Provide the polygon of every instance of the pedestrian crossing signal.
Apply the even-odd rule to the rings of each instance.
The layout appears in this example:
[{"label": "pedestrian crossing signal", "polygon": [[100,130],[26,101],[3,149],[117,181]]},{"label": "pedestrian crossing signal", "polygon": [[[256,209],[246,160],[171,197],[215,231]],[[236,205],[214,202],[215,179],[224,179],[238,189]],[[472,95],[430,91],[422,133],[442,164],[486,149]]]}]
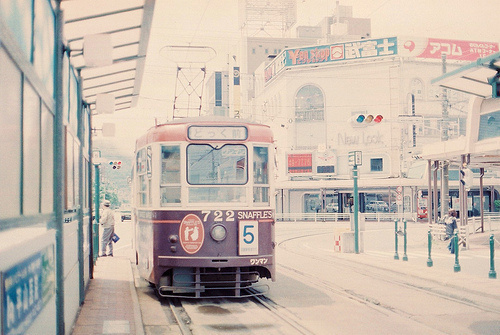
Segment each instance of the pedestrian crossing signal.
[{"label": "pedestrian crossing signal", "polygon": [[122,162],[120,161],[110,161],[109,164],[112,168],[114,170],[120,169],[122,164]]}]

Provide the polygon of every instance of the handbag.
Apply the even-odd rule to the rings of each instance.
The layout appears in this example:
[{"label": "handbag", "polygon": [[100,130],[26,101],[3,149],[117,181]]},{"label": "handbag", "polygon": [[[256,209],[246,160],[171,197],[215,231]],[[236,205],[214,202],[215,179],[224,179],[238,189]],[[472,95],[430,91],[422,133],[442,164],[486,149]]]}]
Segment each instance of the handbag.
[{"label": "handbag", "polygon": [[120,238],[115,232],[112,237],[112,241],[115,243],[119,241]]}]

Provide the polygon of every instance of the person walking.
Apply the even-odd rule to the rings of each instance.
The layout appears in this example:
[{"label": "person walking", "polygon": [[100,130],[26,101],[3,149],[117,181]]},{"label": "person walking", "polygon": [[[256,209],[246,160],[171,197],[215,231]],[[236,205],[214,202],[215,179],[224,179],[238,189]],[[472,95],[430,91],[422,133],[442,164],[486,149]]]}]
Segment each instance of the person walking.
[{"label": "person walking", "polygon": [[[112,238],[114,234],[114,224],[115,226],[114,211],[110,207],[110,200],[104,200],[103,204],[104,208],[100,220],[100,224],[102,225],[103,229],[102,237],[101,242],[101,257],[113,256],[113,242]],[[109,252],[110,253],[106,254],[106,250],[109,245]]]},{"label": "person walking", "polygon": [[457,215],[456,211],[454,209],[450,209],[448,213],[448,215],[445,219],[445,230],[446,236],[445,240],[450,240],[448,247],[448,249],[453,255],[454,253],[454,243],[453,234],[455,230],[457,227],[456,219]]}]

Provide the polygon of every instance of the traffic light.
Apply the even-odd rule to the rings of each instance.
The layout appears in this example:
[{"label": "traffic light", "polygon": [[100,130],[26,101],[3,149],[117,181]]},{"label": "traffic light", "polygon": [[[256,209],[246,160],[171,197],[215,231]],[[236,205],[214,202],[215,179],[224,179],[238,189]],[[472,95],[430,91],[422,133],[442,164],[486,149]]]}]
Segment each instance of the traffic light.
[{"label": "traffic light", "polygon": [[381,123],[384,119],[382,115],[378,114],[379,115],[365,114],[358,114],[353,116],[350,120],[353,127],[365,127],[371,125],[375,125]]},{"label": "traffic light", "polygon": [[116,170],[114,169],[120,169],[121,167],[122,162],[120,161],[110,161],[109,164],[112,168],[112,169]]},{"label": "traffic light", "polygon": [[461,182],[464,186],[466,190],[470,190],[473,185],[473,171],[468,168],[464,167],[464,168],[460,170],[461,177],[460,180]]}]

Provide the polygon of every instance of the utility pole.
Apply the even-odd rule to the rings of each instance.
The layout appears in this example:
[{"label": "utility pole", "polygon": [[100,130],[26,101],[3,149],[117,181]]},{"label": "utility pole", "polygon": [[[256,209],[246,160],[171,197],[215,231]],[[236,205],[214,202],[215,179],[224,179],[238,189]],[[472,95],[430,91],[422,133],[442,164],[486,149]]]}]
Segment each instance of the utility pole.
[{"label": "utility pole", "polygon": [[358,166],[362,165],[362,151],[349,151],[348,162],[349,166],[352,166],[353,180],[353,204],[354,210],[353,208],[354,231],[354,252],[359,255],[359,225],[358,221],[359,211],[359,204],[358,181]]},{"label": "utility pole", "polygon": [[[449,161],[442,161],[441,180],[441,217],[448,213],[449,207]],[[449,137],[448,131],[449,119],[448,106],[447,89],[443,87],[442,96],[442,114],[441,137],[441,141],[447,141]],[[445,74],[447,70],[446,69],[446,54],[442,53],[442,73]]]}]

